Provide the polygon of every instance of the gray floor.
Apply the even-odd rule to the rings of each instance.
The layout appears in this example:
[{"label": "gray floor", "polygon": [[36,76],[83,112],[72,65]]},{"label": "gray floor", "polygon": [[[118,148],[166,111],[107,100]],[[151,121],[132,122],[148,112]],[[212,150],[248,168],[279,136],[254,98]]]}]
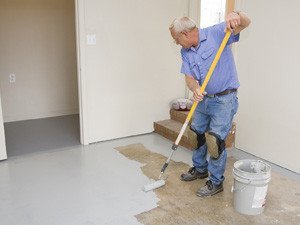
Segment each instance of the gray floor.
[{"label": "gray floor", "polygon": [[53,118],[30,120],[6,123],[4,123],[8,157],[17,156],[26,154],[67,147],[78,146],[80,145],[79,120],[79,115],[69,115],[71,116],[51,117]]},{"label": "gray floor", "polygon": [[[128,160],[113,148],[134,143],[142,143],[150,150],[168,156],[172,143],[154,133],[93,144],[88,146],[79,146],[78,117],[61,117],[35,121],[28,121],[6,124],[7,144],[9,159],[0,163],[0,225],[100,225],[104,224],[119,225],[132,225],[139,224],[134,216],[142,212],[154,208],[159,200],[153,192],[145,193],[141,191],[141,187],[151,181],[140,171],[141,164]],[[174,161],[182,161],[191,165],[192,152],[180,147],[173,157]],[[299,175],[272,164],[273,170],[300,181]],[[229,154],[239,159],[255,157],[234,148]]]}]

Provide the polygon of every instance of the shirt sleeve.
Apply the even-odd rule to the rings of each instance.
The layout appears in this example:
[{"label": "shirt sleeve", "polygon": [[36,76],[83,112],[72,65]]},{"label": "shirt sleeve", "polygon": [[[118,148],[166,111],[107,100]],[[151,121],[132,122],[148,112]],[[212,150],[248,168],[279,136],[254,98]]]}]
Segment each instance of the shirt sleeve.
[{"label": "shirt sleeve", "polygon": [[[219,37],[222,41],[225,35],[225,32],[224,31],[226,27],[226,23],[224,22],[217,24],[213,26],[212,27],[212,31],[217,35],[218,39]],[[240,33],[236,34],[232,33],[227,43],[227,45],[230,45],[231,44],[239,41]]]},{"label": "shirt sleeve", "polygon": [[186,55],[183,51],[182,49],[181,52],[182,62],[181,71],[179,71],[183,74],[188,75],[193,75],[191,70],[190,68],[190,64]]}]

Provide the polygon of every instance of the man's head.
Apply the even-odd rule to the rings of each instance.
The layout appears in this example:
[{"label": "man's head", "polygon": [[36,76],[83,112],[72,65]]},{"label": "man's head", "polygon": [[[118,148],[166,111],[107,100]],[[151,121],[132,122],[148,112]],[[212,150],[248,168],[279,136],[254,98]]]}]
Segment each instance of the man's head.
[{"label": "man's head", "polygon": [[174,20],[170,26],[169,29],[173,38],[175,42],[175,43],[180,45],[184,48],[191,48],[192,46],[196,47],[198,44],[198,29],[195,22],[191,19],[187,17],[182,17]]}]

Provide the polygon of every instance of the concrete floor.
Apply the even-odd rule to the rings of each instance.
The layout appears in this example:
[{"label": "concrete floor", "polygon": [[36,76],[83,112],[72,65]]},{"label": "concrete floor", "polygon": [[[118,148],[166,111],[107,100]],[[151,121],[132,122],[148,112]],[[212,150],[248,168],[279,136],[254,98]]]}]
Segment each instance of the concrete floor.
[{"label": "concrete floor", "polygon": [[[167,173],[168,177],[165,186],[154,190],[160,200],[156,208],[136,216],[139,222],[146,225],[186,224],[191,225],[229,225],[252,224],[267,225],[271,224],[298,225],[299,223],[300,209],[299,205],[300,197],[300,182],[288,178],[273,171],[271,181],[268,185],[268,192],[266,200],[266,208],[263,214],[254,216],[244,215],[235,211],[233,205],[234,198],[239,198],[245,203],[251,205],[251,198],[244,185],[239,186],[237,193],[238,197],[231,192],[231,189],[234,184],[233,172],[233,166],[236,161],[233,157],[228,157],[225,173],[224,191],[210,198],[200,198],[194,194],[198,189],[205,184],[206,180],[197,180],[189,182],[183,182],[179,179],[180,175],[188,170],[189,165],[182,162],[171,161]],[[143,167],[141,169],[146,176],[157,180],[157,173],[165,161],[166,157],[147,149],[141,144],[132,144],[126,146],[117,148],[117,150],[129,159],[142,163]],[[248,196],[248,201],[244,198]]]},{"label": "concrete floor", "polygon": [[[145,193],[140,190],[142,186],[150,182],[149,178],[144,175],[140,169],[142,165],[137,162],[129,160],[113,148],[135,143],[141,143],[148,149],[168,157],[172,143],[154,133],[93,144],[88,146],[80,146],[78,140],[78,131],[61,132],[56,138],[52,138],[65,127],[72,127],[76,130],[79,125],[71,125],[70,121],[78,122],[78,118],[56,118],[60,121],[56,123],[54,118],[36,121],[30,121],[33,123],[20,122],[5,124],[7,138],[13,137],[15,141],[7,140],[8,160],[0,162],[0,225],[95,225],[110,224],[115,225],[140,224],[134,216],[143,212],[155,208],[159,200],[153,192]],[[173,157],[173,161],[181,161],[190,165],[192,152],[180,147]],[[300,181],[300,175],[277,166],[272,165],[273,170],[294,180]],[[237,149],[228,153],[238,159],[253,157]],[[49,121],[54,127],[50,129],[46,125]],[[15,137],[24,135],[28,137],[21,139]]]}]

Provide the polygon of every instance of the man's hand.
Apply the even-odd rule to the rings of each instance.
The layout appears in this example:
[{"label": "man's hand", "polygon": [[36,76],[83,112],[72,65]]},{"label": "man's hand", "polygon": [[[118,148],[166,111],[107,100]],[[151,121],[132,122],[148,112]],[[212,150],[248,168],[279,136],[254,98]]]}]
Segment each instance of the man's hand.
[{"label": "man's hand", "polygon": [[193,93],[193,95],[194,101],[198,102],[203,100],[203,98],[206,94],[206,92],[205,92],[201,94],[200,90],[200,86],[197,81],[192,77],[194,76],[188,75],[185,76],[186,83],[188,87]]},{"label": "man's hand", "polygon": [[201,95],[200,89],[199,87],[199,89],[195,89],[195,91],[193,91],[193,95],[194,101],[198,102],[202,101],[204,97],[207,93],[205,92],[204,91]]},{"label": "man's hand", "polygon": [[226,23],[226,29],[231,31],[232,33],[241,23],[241,19],[239,14],[235,12],[232,12],[228,14],[225,19]]},{"label": "man's hand", "polygon": [[244,12],[232,12],[228,14],[225,19],[226,23],[226,27],[224,31],[225,33],[228,29],[229,30],[235,34],[237,34],[250,25],[251,21]]}]

